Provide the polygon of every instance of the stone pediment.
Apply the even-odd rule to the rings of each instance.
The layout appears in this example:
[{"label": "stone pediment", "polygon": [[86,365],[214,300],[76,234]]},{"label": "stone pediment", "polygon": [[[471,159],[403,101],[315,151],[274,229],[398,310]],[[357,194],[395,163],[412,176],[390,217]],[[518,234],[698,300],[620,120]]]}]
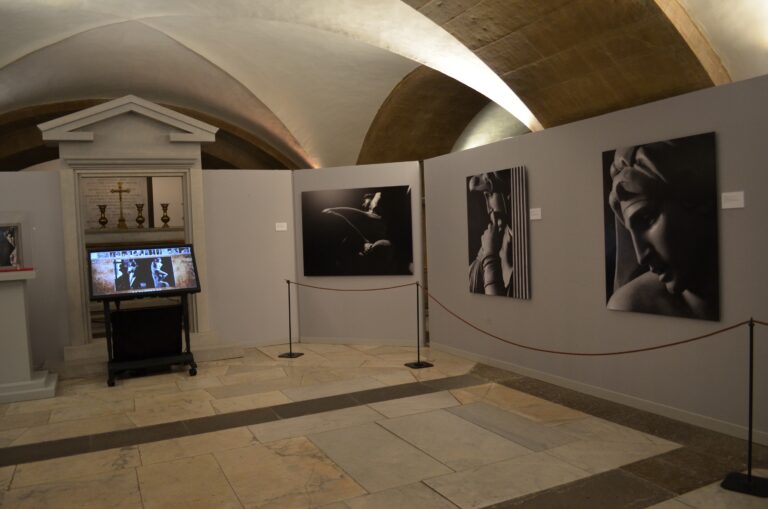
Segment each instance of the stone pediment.
[{"label": "stone pediment", "polygon": [[101,124],[124,115],[137,115],[151,120],[168,128],[170,142],[187,142],[198,143],[215,141],[215,134],[219,128],[133,95],[128,95],[123,97],[37,125],[42,132],[43,140],[50,142],[69,142],[76,141],[85,142],[94,141],[94,132],[96,124]]}]

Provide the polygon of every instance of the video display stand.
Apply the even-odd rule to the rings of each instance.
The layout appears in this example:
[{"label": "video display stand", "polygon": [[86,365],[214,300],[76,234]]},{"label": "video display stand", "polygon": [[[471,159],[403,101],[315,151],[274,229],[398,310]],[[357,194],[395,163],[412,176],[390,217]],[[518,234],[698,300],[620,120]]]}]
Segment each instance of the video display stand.
[{"label": "video display stand", "polygon": [[[121,302],[129,299],[117,297],[103,300],[103,305],[106,330],[106,340],[108,352],[108,386],[114,387],[116,374],[126,372],[178,365],[189,365],[189,376],[197,375],[197,366],[190,348],[190,332],[188,302],[188,294],[182,292],[180,304],[176,304],[128,309],[121,309]],[[115,311],[110,305],[115,302]],[[184,344],[182,351],[182,335]]]}]

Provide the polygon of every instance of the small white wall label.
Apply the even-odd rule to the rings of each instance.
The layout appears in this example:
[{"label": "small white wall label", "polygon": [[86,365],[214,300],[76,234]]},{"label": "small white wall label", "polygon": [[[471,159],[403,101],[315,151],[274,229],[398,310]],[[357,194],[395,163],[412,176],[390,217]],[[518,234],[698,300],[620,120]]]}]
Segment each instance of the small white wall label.
[{"label": "small white wall label", "polygon": [[721,209],[745,208],[744,191],[737,191],[735,192],[725,192],[721,193]]},{"label": "small white wall label", "polygon": [[540,208],[532,208],[529,210],[529,214],[530,220],[541,220],[542,218],[542,209]]},{"label": "small white wall label", "polygon": [[287,223],[285,222],[276,222],[275,225],[275,231],[287,231],[288,227]]}]

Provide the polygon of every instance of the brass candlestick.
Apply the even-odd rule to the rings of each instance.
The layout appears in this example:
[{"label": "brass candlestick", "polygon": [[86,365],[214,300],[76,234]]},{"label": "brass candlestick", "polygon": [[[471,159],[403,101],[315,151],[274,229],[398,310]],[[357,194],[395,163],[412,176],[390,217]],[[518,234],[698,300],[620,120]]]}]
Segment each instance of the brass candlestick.
[{"label": "brass candlestick", "polygon": [[143,223],[144,225],[145,219],[143,213],[144,204],[137,203],[135,205],[137,209],[138,214],[136,218],[136,223],[138,224],[138,228],[144,228]]},{"label": "brass candlestick", "polygon": [[161,215],[161,220],[163,224],[162,228],[169,228],[169,224],[170,218],[167,213],[168,208],[169,204],[167,203],[160,203],[163,213],[162,217]]},{"label": "brass candlestick", "polygon": [[107,205],[97,205],[101,214],[99,220],[98,218],[98,222],[101,226],[99,227],[102,229],[106,228],[106,226],[109,220],[106,216],[105,212],[107,207]]}]

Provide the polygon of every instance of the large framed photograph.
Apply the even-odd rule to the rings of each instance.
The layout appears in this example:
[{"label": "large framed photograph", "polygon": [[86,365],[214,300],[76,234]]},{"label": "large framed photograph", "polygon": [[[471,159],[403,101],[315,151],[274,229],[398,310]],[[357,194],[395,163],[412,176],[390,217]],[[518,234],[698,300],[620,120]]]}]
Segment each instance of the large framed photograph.
[{"label": "large framed photograph", "polygon": [[0,270],[5,269],[15,269],[23,266],[21,238],[21,223],[0,223]]},{"label": "large framed photograph", "polygon": [[301,193],[304,276],[402,275],[413,275],[413,249],[410,186],[387,186],[380,187],[334,190],[310,191]]},{"label": "large framed photograph", "polygon": [[469,288],[471,293],[505,296],[522,299],[531,299],[529,252],[527,181],[525,166],[489,172],[466,177],[468,228]]},{"label": "large framed photograph", "polygon": [[715,133],[706,133],[687,137],[632,146],[603,152],[603,165],[606,289],[608,309],[712,320],[719,320],[719,272]]}]

